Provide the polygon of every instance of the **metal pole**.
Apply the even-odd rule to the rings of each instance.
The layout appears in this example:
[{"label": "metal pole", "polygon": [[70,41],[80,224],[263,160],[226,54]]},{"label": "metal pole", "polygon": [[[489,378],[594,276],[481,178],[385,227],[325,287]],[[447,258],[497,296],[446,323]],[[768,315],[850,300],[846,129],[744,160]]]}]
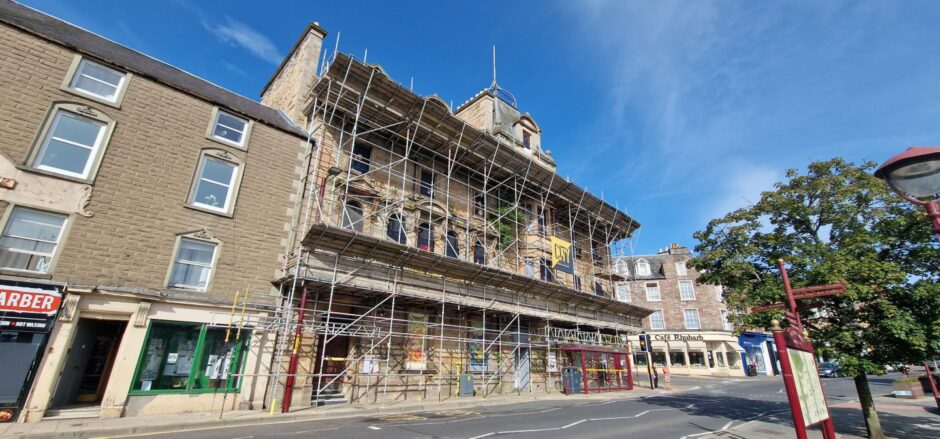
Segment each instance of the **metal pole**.
[{"label": "metal pole", "polygon": [[285,388],[282,405],[281,413],[288,413],[290,409],[291,401],[295,380],[299,359],[299,350],[302,339],[303,321],[305,315],[305,311],[308,292],[308,288],[304,288],[302,294],[294,340],[292,353],[290,358],[288,372],[286,379]]}]

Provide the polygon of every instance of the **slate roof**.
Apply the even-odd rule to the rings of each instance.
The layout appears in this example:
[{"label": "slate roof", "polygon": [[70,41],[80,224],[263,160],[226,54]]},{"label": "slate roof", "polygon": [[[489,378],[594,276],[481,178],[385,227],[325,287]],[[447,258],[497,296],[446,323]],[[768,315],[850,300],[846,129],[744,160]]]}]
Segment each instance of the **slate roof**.
[{"label": "slate roof", "polygon": [[[616,266],[616,260],[625,260],[629,262],[630,275],[625,277],[629,280],[659,280],[666,279],[663,266],[666,261],[667,257],[659,255],[642,255],[640,256],[617,256],[613,257],[613,266]],[[637,275],[636,264],[640,259],[647,261],[650,266],[650,275]]]},{"label": "slate roof", "polygon": [[88,56],[97,58],[109,64],[155,81],[242,115],[251,119],[305,139],[308,135],[302,128],[294,124],[282,113],[275,109],[239,95],[173,66],[49,15],[9,0],[0,0],[0,22],[14,27]]}]

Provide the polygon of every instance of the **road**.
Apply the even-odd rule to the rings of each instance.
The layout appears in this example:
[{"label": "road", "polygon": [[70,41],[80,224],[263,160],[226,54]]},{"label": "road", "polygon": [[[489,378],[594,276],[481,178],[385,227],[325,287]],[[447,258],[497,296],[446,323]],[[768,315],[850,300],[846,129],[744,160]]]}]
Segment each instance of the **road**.
[{"label": "road", "polygon": [[[396,439],[427,438],[451,438],[474,439],[504,437],[541,439],[552,438],[621,438],[625,437],[689,439],[730,428],[756,418],[782,423],[789,418],[789,409],[781,380],[777,378],[747,378],[725,379],[673,377],[674,385],[692,388],[684,392],[668,393],[636,399],[534,401],[510,405],[489,406],[483,405],[469,409],[425,412],[376,417],[366,416],[352,418],[282,422],[272,421],[257,425],[205,429],[139,436],[175,439],[242,438],[246,439],[315,437],[319,439],[354,438]],[[833,413],[837,431],[864,436],[864,424],[859,410],[836,407],[856,399],[853,381],[849,378],[824,379],[825,388]],[[904,423],[898,417],[882,416],[882,425],[890,436],[905,438],[937,437],[938,431],[918,428]],[[871,377],[873,394],[886,394],[891,392],[891,377]]]}]

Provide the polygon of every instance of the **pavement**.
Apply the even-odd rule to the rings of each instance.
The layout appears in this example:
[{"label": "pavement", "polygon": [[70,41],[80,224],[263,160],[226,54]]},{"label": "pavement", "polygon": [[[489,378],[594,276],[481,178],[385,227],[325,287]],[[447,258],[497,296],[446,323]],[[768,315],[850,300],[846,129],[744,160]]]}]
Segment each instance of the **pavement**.
[{"label": "pavement", "polygon": [[[521,396],[495,396],[487,398],[456,399],[439,403],[435,401],[418,401],[385,405],[341,405],[298,410],[288,414],[271,416],[261,411],[230,412],[220,421],[217,414],[192,414],[96,420],[48,421],[36,424],[0,424],[0,436],[22,438],[155,437],[173,439],[316,437],[320,439],[357,438],[451,438],[474,439],[505,437],[534,438],[597,438],[648,437],[684,439],[735,438],[761,439],[794,437],[782,382],[778,377],[742,378],[673,377],[673,390],[637,388],[633,391],[573,396],[525,394]],[[871,377],[871,386],[881,421],[887,436],[901,439],[940,438],[940,415],[932,398],[917,400],[902,400],[889,397],[892,377]],[[854,439],[867,436],[852,381],[849,377],[823,380],[839,438]],[[810,438],[822,436],[817,430],[811,431]]]}]

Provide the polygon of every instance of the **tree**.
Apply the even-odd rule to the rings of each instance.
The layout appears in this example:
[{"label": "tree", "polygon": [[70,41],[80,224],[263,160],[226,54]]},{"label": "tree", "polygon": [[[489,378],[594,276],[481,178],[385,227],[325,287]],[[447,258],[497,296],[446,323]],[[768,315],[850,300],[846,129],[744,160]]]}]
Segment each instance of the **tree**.
[{"label": "tree", "polygon": [[856,164],[837,158],[828,161],[811,163],[805,175],[789,169],[786,182],[776,184],[773,191],[764,192],[757,203],[713,220],[694,237],[699,241],[692,264],[702,273],[702,282],[724,285],[728,308],[741,311],[731,317],[737,328],[768,327],[771,319],[786,321],[781,311],[745,313],[749,307],[784,301],[785,293],[775,261],[784,258],[794,287],[842,282],[848,286],[844,296],[823,298],[814,303],[818,312],[801,311],[801,318],[819,352],[838,361],[842,372],[853,376],[870,438],[883,437],[865,374],[885,374],[884,365],[919,363],[940,350],[940,289],[936,283],[940,269],[940,250],[931,237],[930,224],[920,209],[888,191],[886,185],[870,173],[875,163]]}]

